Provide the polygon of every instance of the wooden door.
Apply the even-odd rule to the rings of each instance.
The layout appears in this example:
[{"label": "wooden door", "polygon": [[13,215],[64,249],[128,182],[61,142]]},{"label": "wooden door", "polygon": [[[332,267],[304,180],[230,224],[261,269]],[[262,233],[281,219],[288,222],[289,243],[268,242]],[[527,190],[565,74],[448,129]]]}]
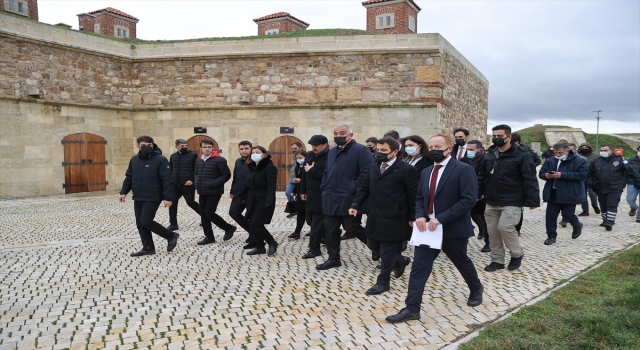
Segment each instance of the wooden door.
[{"label": "wooden door", "polygon": [[205,139],[212,140],[213,144],[214,151],[219,151],[219,147],[216,141],[210,137],[205,135],[197,135],[188,139],[187,142],[188,149],[192,151],[198,152],[198,156],[202,156],[202,152],[200,148],[200,142]]},{"label": "wooden door", "polygon": [[86,192],[106,190],[107,183],[106,178],[106,166],[108,163],[105,156],[105,146],[107,142],[105,139],[97,135],[85,133],[79,133],[66,136],[61,142],[64,148],[64,160],[62,164],[65,170],[65,182],[63,185],[66,194],[82,192]]},{"label": "wooden door", "polygon": [[293,136],[285,136],[281,136],[272,141],[268,149],[272,161],[278,170],[277,183],[276,191],[285,191],[288,184],[290,173],[290,169],[293,164],[293,153],[291,150],[291,145],[295,142],[300,142],[303,146],[304,150],[304,143],[299,139]]}]

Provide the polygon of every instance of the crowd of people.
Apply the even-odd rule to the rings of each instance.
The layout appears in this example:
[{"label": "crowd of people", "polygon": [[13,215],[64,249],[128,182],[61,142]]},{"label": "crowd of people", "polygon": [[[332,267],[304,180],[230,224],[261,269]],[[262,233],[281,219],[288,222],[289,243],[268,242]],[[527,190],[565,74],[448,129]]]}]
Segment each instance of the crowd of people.
[{"label": "crowd of people", "polygon": [[[467,255],[468,240],[478,231],[477,238],[485,241],[481,251],[489,253],[490,263],[483,268],[488,272],[504,269],[508,254],[507,270],[520,269],[525,253],[519,239],[525,208],[533,209],[542,206],[538,178],[544,181],[542,199],[546,204],[546,245],[554,244],[558,237],[557,226],[571,224],[573,240],[581,235],[583,226],[578,217],[589,216],[589,198],[594,212],[602,215],[602,227],[611,232],[616,221],[618,205],[626,185],[631,216],[639,223],[638,201],[640,194],[640,146],[636,157],[626,159],[614,153],[610,145],[600,146],[600,155],[594,154],[590,144],[584,143],[579,146],[560,139],[543,154],[544,165],[536,152],[522,144],[520,136],[506,124],[492,127],[491,146],[486,148],[480,140],[471,139],[468,129],[458,128],[452,134],[434,134],[427,139],[417,135],[402,137],[393,129],[380,138],[369,137],[364,144],[357,143],[350,125],[340,124],[334,128],[332,141],[323,135],[313,135],[308,142],[309,150],[297,142],[291,145],[292,157],[289,182],[286,190],[288,218],[296,218],[296,228],[288,239],[300,239],[304,224],[309,226],[308,250],[301,259],[322,257],[321,245],[326,245],[327,259],[315,267],[319,271],[342,267],[340,248],[342,240],[356,238],[371,252],[371,260],[379,261],[377,281],[365,294],[376,295],[391,290],[391,277],[400,278],[411,263],[406,307],[386,319],[393,323],[419,319],[423,293],[435,260],[441,251],[446,254],[465,280],[470,292],[467,304],[472,307],[481,305],[484,289],[473,262]],[[178,239],[177,203],[181,197],[200,216],[204,237],[197,245],[207,245],[215,242],[212,223],[224,232],[223,241],[231,240],[237,228],[216,213],[226,183],[231,179],[229,216],[248,233],[244,247],[249,255],[276,255],[278,243],[267,228],[276,210],[277,170],[267,149],[247,141],[240,142],[232,176],[226,159],[213,149],[213,142],[205,139],[200,142],[201,155],[187,147],[187,140],[175,140],[176,151],[168,161],[150,136],[140,136],[137,140],[139,153],[131,158],[119,198],[121,203],[132,190],[137,224],[143,248],[130,256],[140,256],[156,254],[152,232],[166,239],[168,253],[176,247]],[[405,254],[415,232],[422,234],[442,233],[442,244],[438,249],[416,243],[413,258]],[[153,219],[162,203],[169,208],[170,225],[165,228]],[[575,209],[579,203],[583,212],[576,216]],[[367,217],[366,226],[361,225],[364,213]]]}]

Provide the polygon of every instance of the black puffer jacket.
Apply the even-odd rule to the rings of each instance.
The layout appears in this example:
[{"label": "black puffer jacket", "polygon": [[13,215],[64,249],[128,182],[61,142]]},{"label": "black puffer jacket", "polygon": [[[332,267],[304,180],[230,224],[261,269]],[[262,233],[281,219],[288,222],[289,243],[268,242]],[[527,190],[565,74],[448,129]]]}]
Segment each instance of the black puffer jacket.
[{"label": "black puffer jacket", "polygon": [[120,194],[126,195],[133,190],[133,201],[154,201],[159,202],[163,200],[171,201],[173,188],[170,166],[168,160],[162,155],[162,151],[158,148],[156,144],[153,144],[153,152],[148,156],[144,156],[139,153],[130,160],[128,167]]},{"label": "black puffer jacket", "polygon": [[224,192],[224,185],[231,177],[231,173],[225,158],[220,156],[218,152],[213,152],[206,162],[203,159],[203,155],[196,160],[195,177],[195,185],[199,195],[222,195]]},{"label": "black puffer jacket", "polygon": [[478,174],[479,199],[483,196],[487,204],[495,206],[540,207],[540,198],[538,181],[531,153],[522,149],[517,146],[513,145],[507,150],[499,156],[497,147],[491,146],[486,152],[482,160]]},{"label": "black puffer jacket", "polygon": [[[628,160],[629,164],[633,169],[635,172],[640,174],[640,157],[633,157]],[[627,175],[627,184],[634,184],[633,174],[629,173]],[[640,188],[635,185],[633,186],[635,187],[640,189]]]},{"label": "black puffer jacket", "polygon": [[174,184],[179,185],[184,185],[188,181],[195,182],[195,177],[194,173],[195,169],[195,163],[198,157],[197,153],[187,149],[187,152],[183,154],[181,152],[177,152],[173,153],[170,157],[170,166],[172,173]]},{"label": "black puffer jacket", "polygon": [[595,158],[589,168],[589,175],[587,179],[588,186],[598,193],[609,193],[622,192],[626,186],[628,174],[634,181],[635,187],[640,188],[640,176],[629,163],[621,157],[613,154],[606,158],[602,157]]}]

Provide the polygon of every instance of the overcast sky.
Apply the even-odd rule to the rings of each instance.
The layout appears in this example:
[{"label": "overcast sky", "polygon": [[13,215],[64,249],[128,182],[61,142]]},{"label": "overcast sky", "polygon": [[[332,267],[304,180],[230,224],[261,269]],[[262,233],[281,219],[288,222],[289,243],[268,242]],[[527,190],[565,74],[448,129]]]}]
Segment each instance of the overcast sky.
[{"label": "overcast sky", "polygon": [[[462,0],[416,0],[422,9],[418,17],[418,33],[440,33],[486,76],[490,83],[489,110],[489,126],[501,123],[510,124],[514,130],[540,123],[579,127],[588,132],[596,132],[595,110],[603,110],[600,128],[601,133],[640,132],[640,0],[610,0],[600,1],[578,0],[510,0],[506,1]],[[186,39],[190,38],[256,35],[257,26],[252,19],[283,10],[311,24],[309,29],[336,28],[366,29],[365,17],[366,11],[359,0],[249,1],[176,0],[172,1],[144,0],[75,1],[39,0],[40,21],[53,24],[63,22],[78,28],[77,14],[109,7],[114,7],[140,19],[137,29],[139,39]]]}]

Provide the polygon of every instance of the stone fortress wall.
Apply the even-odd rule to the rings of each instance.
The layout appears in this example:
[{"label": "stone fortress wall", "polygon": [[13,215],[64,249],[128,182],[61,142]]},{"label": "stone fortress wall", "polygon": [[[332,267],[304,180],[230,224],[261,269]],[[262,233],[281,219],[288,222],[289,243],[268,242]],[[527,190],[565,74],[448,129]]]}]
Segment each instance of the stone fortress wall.
[{"label": "stone fortress wall", "polygon": [[[0,13],[0,159],[0,199],[62,194],[64,178],[62,137],[81,132],[93,133],[106,138],[108,190],[119,190],[130,157],[134,154],[135,138],[143,133],[153,136],[166,156],[173,152],[173,139],[194,137],[194,126],[207,126],[208,136],[214,138],[228,159],[235,160],[237,143],[245,139],[266,147],[280,135],[280,126],[295,127],[294,136],[306,142],[311,135],[319,133],[329,136],[337,123],[352,124],[356,140],[362,142],[369,136],[380,136],[390,129],[397,129],[401,135],[418,134],[425,136],[438,132],[450,133],[456,126],[465,126],[477,137],[485,136],[488,105],[488,83],[485,77],[439,34],[370,35],[338,37],[273,38],[254,40],[130,44],[126,42],[52,26]],[[28,97],[34,89],[47,93],[40,98]]]}]

